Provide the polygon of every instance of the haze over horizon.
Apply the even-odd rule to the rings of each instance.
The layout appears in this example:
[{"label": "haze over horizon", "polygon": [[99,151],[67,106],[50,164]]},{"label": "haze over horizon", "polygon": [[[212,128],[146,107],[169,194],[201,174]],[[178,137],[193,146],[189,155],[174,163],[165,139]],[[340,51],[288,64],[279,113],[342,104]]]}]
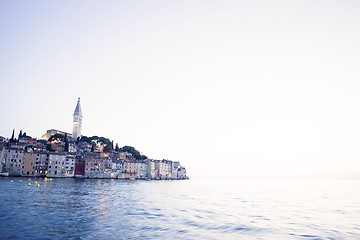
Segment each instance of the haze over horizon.
[{"label": "haze over horizon", "polygon": [[179,2],[159,1],[0,1],[0,95],[2,99],[0,119],[0,136],[10,137],[13,129],[26,131],[28,135],[39,138],[50,128],[72,132],[72,115],[79,96],[83,113],[82,134],[88,136],[104,136],[123,146],[133,146],[150,158],[179,161],[185,166],[190,177],[360,177],[360,80],[360,14],[360,2],[356,1],[252,1],[183,1]]}]

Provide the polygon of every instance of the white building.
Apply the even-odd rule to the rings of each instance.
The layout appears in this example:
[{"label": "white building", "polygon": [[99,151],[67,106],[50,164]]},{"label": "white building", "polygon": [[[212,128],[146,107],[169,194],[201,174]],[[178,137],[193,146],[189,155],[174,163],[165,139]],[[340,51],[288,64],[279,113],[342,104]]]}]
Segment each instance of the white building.
[{"label": "white building", "polygon": [[148,165],[146,161],[140,161],[136,163],[137,171],[137,177],[138,179],[142,179],[147,178],[147,169]]},{"label": "white building", "polygon": [[122,177],[123,169],[123,162],[119,159],[117,159],[112,161],[112,168],[111,166],[113,173],[113,178],[124,178]]},{"label": "white building", "polygon": [[47,177],[72,177],[74,176],[75,168],[75,155],[73,154],[57,153],[49,153],[49,159],[48,166]]},{"label": "white building", "polygon": [[36,152],[36,165],[35,169],[38,174],[36,175],[41,176],[46,176],[47,173],[48,163],[49,156],[48,155],[46,152]]},{"label": "white building", "polygon": [[153,179],[156,177],[157,177],[156,174],[157,173],[156,170],[155,161],[151,159],[149,159],[147,163],[148,164],[147,169],[147,177]]}]

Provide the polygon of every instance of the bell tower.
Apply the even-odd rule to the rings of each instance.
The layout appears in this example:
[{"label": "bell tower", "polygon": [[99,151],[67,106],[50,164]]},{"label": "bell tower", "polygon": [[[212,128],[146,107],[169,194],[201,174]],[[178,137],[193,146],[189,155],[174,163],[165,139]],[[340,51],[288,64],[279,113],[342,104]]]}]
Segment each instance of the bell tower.
[{"label": "bell tower", "polygon": [[73,129],[72,136],[75,140],[79,137],[81,137],[81,133],[82,117],[82,113],[80,103],[80,98],[79,96],[78,100],[73,116]]}]

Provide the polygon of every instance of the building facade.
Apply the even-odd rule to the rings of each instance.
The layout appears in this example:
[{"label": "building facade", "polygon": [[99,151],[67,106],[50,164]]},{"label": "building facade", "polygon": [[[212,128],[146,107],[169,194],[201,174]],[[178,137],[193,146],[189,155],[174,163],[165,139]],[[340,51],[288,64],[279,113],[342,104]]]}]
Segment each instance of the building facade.
[{"label": "building facade", "polygon": [[127,179],[132,179],[137,177],[137,168],[136,164],[137,165],[135,161],[128,161],[124,162],[124,178]]},{"label": "building facade", "polygon": [[136,165],[137,167],[137,178],[139,179],[143,179],[147,178],[147,169],[148,165],[146,161],[138,161]]},{"label": "building facade", "polygon": [[24,149],[23,147],[14,146],[10,146],[12,147],[7,147],[4,149],[2,161],[2,171],[5,172],[9,173],[9,175],[14,176],[19,176],[21,175],[22,163],[23,159]]},{"label": "building facade", "polygon": [[54,152],[56,153],[49,153],[49,159],[48,166],[47,177],[72,177],[74,176],[75,168],[75,155],[71,154],[63,153],[58,153]]}]

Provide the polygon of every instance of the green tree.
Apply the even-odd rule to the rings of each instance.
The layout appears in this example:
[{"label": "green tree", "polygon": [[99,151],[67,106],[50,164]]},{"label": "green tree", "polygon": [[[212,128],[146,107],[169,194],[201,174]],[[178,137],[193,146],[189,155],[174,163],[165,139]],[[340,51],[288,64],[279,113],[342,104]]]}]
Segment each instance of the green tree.
[{"label": "green tree", "polygon": [[104,152],[109,152],[113,149],[111,149],[111,145],[105,145],[103,149]]},{"label": "green tree", "polygon": [[63,136],[65,135],[59,134],[58,133],[53,135],[47,140],[50,142],[54,141],[55,140],[63,142],[65,137]]},{"label": "green tree", "polygon": [[65,140],[65,150],[64,148],[65,152],[67,152],[69,151],[69,143],[67,137],[67,133],[65,133],[65,138],[64,136]]},{"label": "green tree", "polygon": [[15,129],[13,129],[12,136],[10,140],[8,141],[12,142],[15,142],[16,140],[14,137]]},{"label": "green tree", "polygon": [[119,152],[120,149],[118,143],[117,144],[116,142],[115,151]]},{"label": "green tree", "polygon": [[90,142],[92,142],[90,138],[86,136],[82,136],[80,139],[80,142],[86,142],[90,144],[92,143]]},{"label": "green tree", "polygon": [[52,150],[51,146],[52,147],[51,143],[48,143],[46,146],[46,150],[48,151],[52,151]]},{"label": "green tree", "polygon": [[145,155],[143,155],[137,150],[133,147],[131,146],[125,146],[121,148],[120,151],[127,152],[131,153],[133,156],[134,157],[138,160],[148,159],[147,158]]}]

